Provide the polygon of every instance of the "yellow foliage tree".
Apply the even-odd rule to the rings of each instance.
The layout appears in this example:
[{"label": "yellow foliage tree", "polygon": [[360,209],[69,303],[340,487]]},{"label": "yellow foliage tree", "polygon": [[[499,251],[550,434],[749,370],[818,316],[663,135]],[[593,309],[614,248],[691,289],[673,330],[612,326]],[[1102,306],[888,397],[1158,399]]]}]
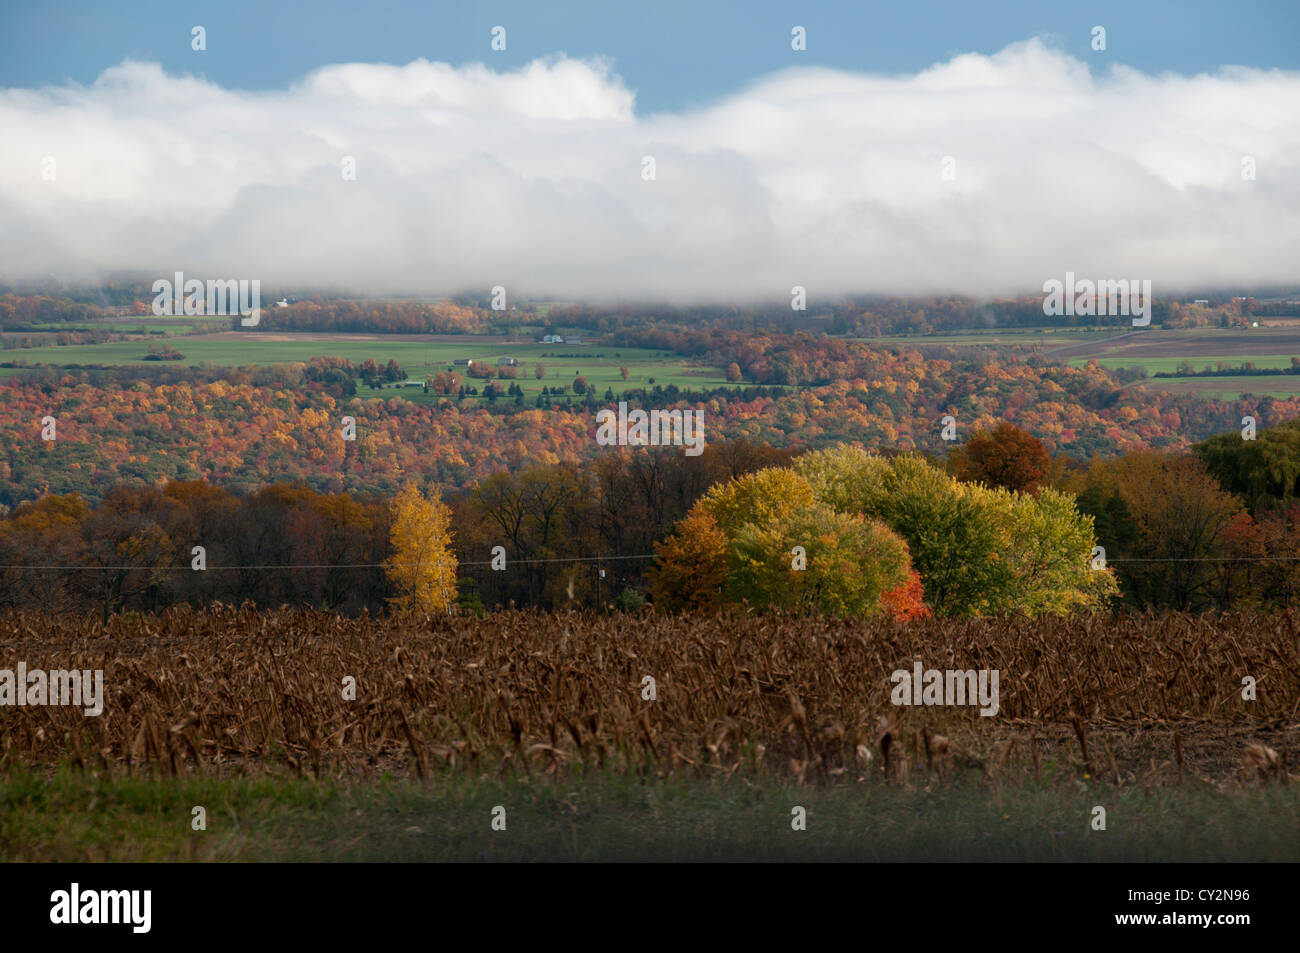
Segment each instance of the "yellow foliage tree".
[{"label": "yellow foliage tree", "polygon": [[403,609],[429,613],[448,613],[455,601],[457,560],[451,551],[450,509],[438,499],[428,500],[413,483],[407,482],[393,501],[393,519],[390,535],[392,554],[386,562],[386,573],[396,593],[388,602]]}]

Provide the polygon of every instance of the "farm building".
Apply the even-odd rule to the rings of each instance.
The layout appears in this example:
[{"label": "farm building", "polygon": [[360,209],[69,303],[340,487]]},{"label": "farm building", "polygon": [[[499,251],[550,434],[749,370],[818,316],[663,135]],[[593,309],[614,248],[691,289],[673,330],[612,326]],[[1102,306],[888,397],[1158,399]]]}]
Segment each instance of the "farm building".
[{"label": "farm building", "polygon": [[498,365],[505,366],[517,366],[517,359],[510,357],[501,357],[498,361]]},{"label": "farm building", "polygon": [[553,344],[556,343],[564,343],[565,341],[563,336],[558,334],[548,334],[543,337],[541,343]]},{"label": "farm building", "polygon": [[472,359],[456,359],[453,363],[454,366],[470,366],[474,363]]}]

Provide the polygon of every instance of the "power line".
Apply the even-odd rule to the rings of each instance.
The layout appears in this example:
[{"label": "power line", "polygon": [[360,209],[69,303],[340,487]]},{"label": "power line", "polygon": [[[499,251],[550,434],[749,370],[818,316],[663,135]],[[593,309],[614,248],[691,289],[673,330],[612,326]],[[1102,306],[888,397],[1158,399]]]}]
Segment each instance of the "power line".
[{"label": "power line", "polygon": [[[656,554],[637,554],[635,555],[600,556],[576,557],[566,557],[549,559],[511,560],[511,562],[519,564],[534,564],[576,562],[599,562],[632,559],[649,559],[658,558]],[[459,565],[472,566],[491,565],[491,560],[486,561],[458,563]]]},{"label": "power line", "polygon": [[[82,571],[230,571],[361,569],[406,568],[419,568],[422,564],[409,564],[370,563],[366,564],[272,564],[250,565],[209,565],[203,570],[197,570],[188,565],[152,566],[24,565],[20,564],[0,565],[0,570]],[[1165,563],[1300,562],[1300,556],[1247,556],[1243,557],[1136,557],[1106,558],[1106,565],[1125,563]],[[595,563],[659,558],[657,554],[632,554],[599,556],[559,557],[540,559],[509,559],[506,565],[530,565],[591,562]],[[491,566],[492,560],[476,561],[457,561],[457,568]]]},{"label": "power line", "polygon": [[[206,566],[204,570],[198,570],[190,566],[154,566],[146,565],[124,566],[76,566],[8,565],[0,566],[0,570],[23,570],[28,569],[58,571],[192,571],[237,570],[312,569],[351,569],[384,568],[386,564],[287,564],[243,566],[221,565]],[[393,568],[414,568],[420,564],[398,564]]]},{"label": "power line", "polygon": [[[178,566],[96,566],[74,565],[63,566],[45,565],[0,565],[0,571],[16,570],[71,571],[194,571],[237,570],[303,570],[336,569],[419,568],[422,564],[401,564],[376,563],[372,564],[276,564],[254,565],[210,565],[201,570],[186,565]],[[509,560],[507,564],[540,564],[586,562],[609,562],[621,560],[646,559],[658,558],[656,554],[637,554],[633,555],[562,557],[543,559],[521,559]],[[493,560],[457,562],[457,567],[490,566]]]},{"label": "power line", "polygon": [[1273,557],[1267,556],[1263,557],[1153,557],[1149,558],[1139,557],[1112,559],[1108,557],[1106,563],[1155,562],[1159,563],[1182,562],[1287,562],[1300,561],[1300,557],[1277,556]]}]

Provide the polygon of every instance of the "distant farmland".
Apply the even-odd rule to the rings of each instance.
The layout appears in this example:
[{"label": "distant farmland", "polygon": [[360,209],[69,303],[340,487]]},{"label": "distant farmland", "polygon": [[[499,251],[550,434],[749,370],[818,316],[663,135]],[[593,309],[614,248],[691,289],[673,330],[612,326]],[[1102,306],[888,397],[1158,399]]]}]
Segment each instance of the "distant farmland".
[{"label": "distant farmland", "polygon": [[1257,367],[1288,367],[1292,356],[1300,356],[1300,327],[1291,326],[1248,329],[1160,329],[1000,328],[929,335],[898,336],[860,339],[870,344],[892,347],[935,345],[984,348],[999,346],[1040,352],[1043,356],[1082,366],[1092,359],[1107,367],[1146,367],[1149,373],[1174,370],[1180,361],[1191,360],[1198,370],[1219,360],[1236,365],[1253,360]]},{"label": "distant farmland", "polygon": [[1264,397],[1288,398],[1300,394],[1300,375],[1292,376],[1220,376],[1197,378],[1152,378],[1131,386],[1142,386],[1150,390],[1159,390],[1174,393],[1186,393],[1214,399],[1235,399],[1245,395]]},{"label": "distant farmland", "polygon": [[[588,343],[542,344],[527,338],[463,335],[221,331],[202,335],[168,336],[167,341],[185,356],[180,366],[209,364],[230,367],[307,361],[316,356],[341,356],[359,365],[370,357],[382,367],[389,359],[396,360],[410,378],[419,380],[450,368],[457,359],[483,360],[495,368],[499,357],[515,357],[519,362],[517,382],[528,395],[535,395],[543,387],[567,387],[579,373],[602,395],[609,386],[617,393],[632,388],[675,385],[695,389],[727,386],[723,369],[698,366],[671,352]],[[87,345],[47,346],[4,351],[2,360],[53,365],[145,365],[149,347],[158,337],[142,336],[129,340]],[[456,368],[470,386],[481,388],[488,381],[469,379],[464,366]],[[547,369],[544,380],[535,379],[534,370],[539,362]],[[404,395],[416,401],[426,396],[408,389]],[[624,381],[619,368],[628,367],[629,379]],[[0,377],[17,372],[13,369],[0,369]]]},{"label": "distant farmland", "polygon": [[[728,386],[723,368],[700,366],[670,352],[587,343],[539,344],[531,336],[512,338],[502,336],[234,331],[223,330],[198,335],[168,334],[165,339],[185,356],[178,364],[236,367],[307,361],[316,356],[339,356],[360,364],[370,357],[381,365],[396,359],[409,378],[419,380],[447,369],[458,359],[482,360],[494,366],[501,356],[519,360],[517,381],[530,401],[544,387],[567,387],[580,373],[601,397],[609,387],[617,394],[629,389],[658,385],[700,389]],[[1259,369],[1288,368],[1300,351],[1300,325],[1252,329],[1207,329],[1147,330],[1056,328],[1002,328],[940,334],[857,339],[870,346],[898,349],[925,346],[964,348],[1007,348],[1080,367],[1092,360],[1111,370],[1141,367],[1148,375],[1147,387],[1214,398],[1231,398],[1247,394],[1282,397],[1300,393],[1300,377],[1240,375],[1239,368],[1248,361]],[[142,334],[125,341],[65,346],[50,345],[5,351],[2,360],[59,366],[146,364],[145,357],[158,335]],[[1187,362],[1199,373],[1208,368],[1219,371],[1211,377],[1152,379],[1158,373],[1172,374]],[[433,398],[409,387],[402,395],[419,403]],[[119,332],[156,325],[117,321]],[[533,376],[536,363],[546,366],[546,378],[539,381]],[[0,368],[0,378],[18,372],[11,368]],[[485,381],[466,380],[467,385],[482,388]],[[628,367],[628,381],[623,379],[619,368]]]},{"label": "distant farmland", "polygon": [[1300,393],[1300,377],[1243,375],[1237,372],[1247,362],[1259,369],[1290,368],[1292,357],[1300,357],[1300,326],[1278,319],[1283,326],[1252,329],[1224,328],[1123,330],[1109,329],[1027,329],[1005,328],[934,335],[882,338],[868,342],[891,347],[942,345],[957,348],[1009,348],[1081,367],[1093,360],[1111,370],[1142,368],[1150,378],[1159,373],[1173,374],[1186,362],[1198,373],[1208,368],[1222,371],[1210,377],[1147,379],[1144,386],[1180,393],[1192,393],[1211,398],[1232,398],[1247,395],[1284,397]]},{"label": "distant farmland", "polygon": [[1262,328],[1258,329],[1191,329],[1144,331],[1112,340],[1071,346],[1068,352],[1055,355],[1079,367],[1094,358],[1103,366],[1112,368],[1141,366],[1150,373],[1175,371],[1181,362],[1190,362],[1198,371],[1219,362],[1236,367],[1251,361],[1259,368],[1290,367],[1292,356],[1300,356],[1300,330],[1289,328]]}]

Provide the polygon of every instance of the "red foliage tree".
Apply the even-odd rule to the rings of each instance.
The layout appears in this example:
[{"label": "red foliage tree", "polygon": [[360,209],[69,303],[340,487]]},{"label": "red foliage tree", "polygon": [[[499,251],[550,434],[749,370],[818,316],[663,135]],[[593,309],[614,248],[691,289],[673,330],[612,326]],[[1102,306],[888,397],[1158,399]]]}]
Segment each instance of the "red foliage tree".
[{"label": "red foliage tree", "polygon": [[964,447],[953,453],[957,478],[966,482],[978,482],[1015,491],[1032,492],[1041,484],[1051,465],[1050,455],[1041,441],[1010,423],[1002,420],[992,431],[980,431],[973,434]]},{"label": "red foliage tree", "polygon": [[923,602],[923,588],[919,573],[914,569],[909,571],[909,578],[905,583],[881,594],[881,607],[886,617],[899,621],[923,618],[928,618],[931,614],[930,610]]}]

